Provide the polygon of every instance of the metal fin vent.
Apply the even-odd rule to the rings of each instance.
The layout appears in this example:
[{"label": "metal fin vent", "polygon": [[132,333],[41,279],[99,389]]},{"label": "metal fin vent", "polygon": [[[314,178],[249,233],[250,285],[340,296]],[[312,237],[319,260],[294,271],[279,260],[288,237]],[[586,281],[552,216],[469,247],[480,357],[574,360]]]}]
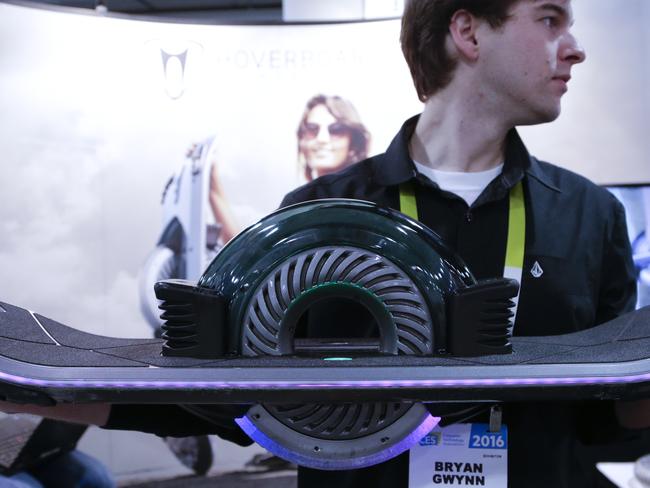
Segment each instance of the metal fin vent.
[{"label": "metal fin vent", "polygon": [[384,304],[395,323],[399,354],[432,354],[433,340],[430,314],[424,298],[412,281],[401,269],[384,257],[372,252],[350,247],[322,247],[303,252],[289,259],[270,272],[266,281],[259,287],[250,302],[244,321],[242,347],[242,353],[248,356],[281,355],[278,339],[283,318],[291,304],[303,294],[319,286],[330,283],[352,283],[367,290]]}]

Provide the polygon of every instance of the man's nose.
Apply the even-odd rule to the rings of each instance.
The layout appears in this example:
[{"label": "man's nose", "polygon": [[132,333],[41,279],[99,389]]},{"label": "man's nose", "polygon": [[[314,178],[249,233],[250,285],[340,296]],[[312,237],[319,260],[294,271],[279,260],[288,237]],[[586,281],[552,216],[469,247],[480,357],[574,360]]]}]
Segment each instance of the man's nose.
[{"label": "man's nose", "polygon": [[586,58],[586,53],[583,47],[579,44],[577,40],[571,33],[567,33],[567,37],[563,43],[562,49],[560,54],[562,59],[571,63],[572,64],[578,64],[584,62]]}]

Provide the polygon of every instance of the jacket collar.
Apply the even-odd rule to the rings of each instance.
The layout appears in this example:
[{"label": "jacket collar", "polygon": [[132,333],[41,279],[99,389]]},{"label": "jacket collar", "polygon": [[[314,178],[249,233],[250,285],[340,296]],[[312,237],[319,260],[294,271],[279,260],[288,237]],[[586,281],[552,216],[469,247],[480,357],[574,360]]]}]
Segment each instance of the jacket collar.
[{"label": "jacket collar", "polygon": [[531,164],[527,171],[526,171],[528,175],[532,177],[550,189],[560,193],[562,192],[552,180],[549,174],[544,167],[540,165],[539,161],[534,157],[530,157]]},{"label": "jacket collar", "polygon": [[419,115],[417,115],[407,120],[392,141],[384,154],[375,159],[374,164],[374,176],[377,182],[383,186],[391,186],[401,184],[417,176],[418,172],[409,154],[409,141],[415,129]]},{"label": "jacket collar", "polygon": [[[507,133],[506,142],[504,168],[500,178],[498,178],[486,189],[488,196],[497,197],[499,193],[509,190],[522,180],[525,174],[532,176],[546,186],[556,191],[560,191],[553,183],[547,173],[537,160],[529,154],[516,129],[514,128]],[[374,160],[374,175],[378,184],[387,186],[398,185],[417,177],[419,173],[409,154],[409,142],[419,118],[419,115],[406,120],[384,154]]]}]

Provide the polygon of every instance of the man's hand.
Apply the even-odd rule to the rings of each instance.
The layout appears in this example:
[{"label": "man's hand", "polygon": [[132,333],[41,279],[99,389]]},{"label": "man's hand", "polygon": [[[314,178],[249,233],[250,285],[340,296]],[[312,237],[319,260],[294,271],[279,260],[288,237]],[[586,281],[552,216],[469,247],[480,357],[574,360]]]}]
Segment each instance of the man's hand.
[{"label": "man's hand", "polygon": [[0,401],[0,411],[11,414],[21,413],[28,414],[76,423],[103,426],[107,423],[111,406],[110,404],[59,404],[51,406],[45,406],[22,404],[17,404],[8,402]]}]

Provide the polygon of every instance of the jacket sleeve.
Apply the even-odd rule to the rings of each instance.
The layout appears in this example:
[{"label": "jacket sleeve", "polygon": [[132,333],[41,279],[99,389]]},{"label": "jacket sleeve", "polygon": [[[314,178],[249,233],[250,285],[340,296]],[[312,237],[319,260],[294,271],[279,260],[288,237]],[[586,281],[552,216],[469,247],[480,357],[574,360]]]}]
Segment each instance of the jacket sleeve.
[{"label": "jacket sleeve", "polygon": [[626,224],[625,210],[621,203],[612,196],[613,204],[611,225],[609,227],[609,232],[605,239],[605,247],[602,259],[600,285],[596,313],[596,324],[601,324],[623,314],[634,310],[637,298],[636,275]]},{"label": "jacket sleeve", "polygon": [[253,444],[250,439],[238,426],[233,419],[244,414],[249,407],[238,405],[198,406],[135,404],[119,404],[112,406],[107,424],[103,428],[110,430],[125,430],[145,432],[161,436],[178,437],[213,434],[242,446]]},{"label": "jacket sleeve", "polygon": [[278,208],[282,208],[298,203],[298,200],[293,196],[293,192],[289,194],[285,195]]},{"label": "jacket sleeve", "polygon": [[330,195],[318,195],[316,188],[312,185],[308,184],[300,187],[285,195],[278,208],[283,208],[295,204],[319,198],[326,198]]}]

